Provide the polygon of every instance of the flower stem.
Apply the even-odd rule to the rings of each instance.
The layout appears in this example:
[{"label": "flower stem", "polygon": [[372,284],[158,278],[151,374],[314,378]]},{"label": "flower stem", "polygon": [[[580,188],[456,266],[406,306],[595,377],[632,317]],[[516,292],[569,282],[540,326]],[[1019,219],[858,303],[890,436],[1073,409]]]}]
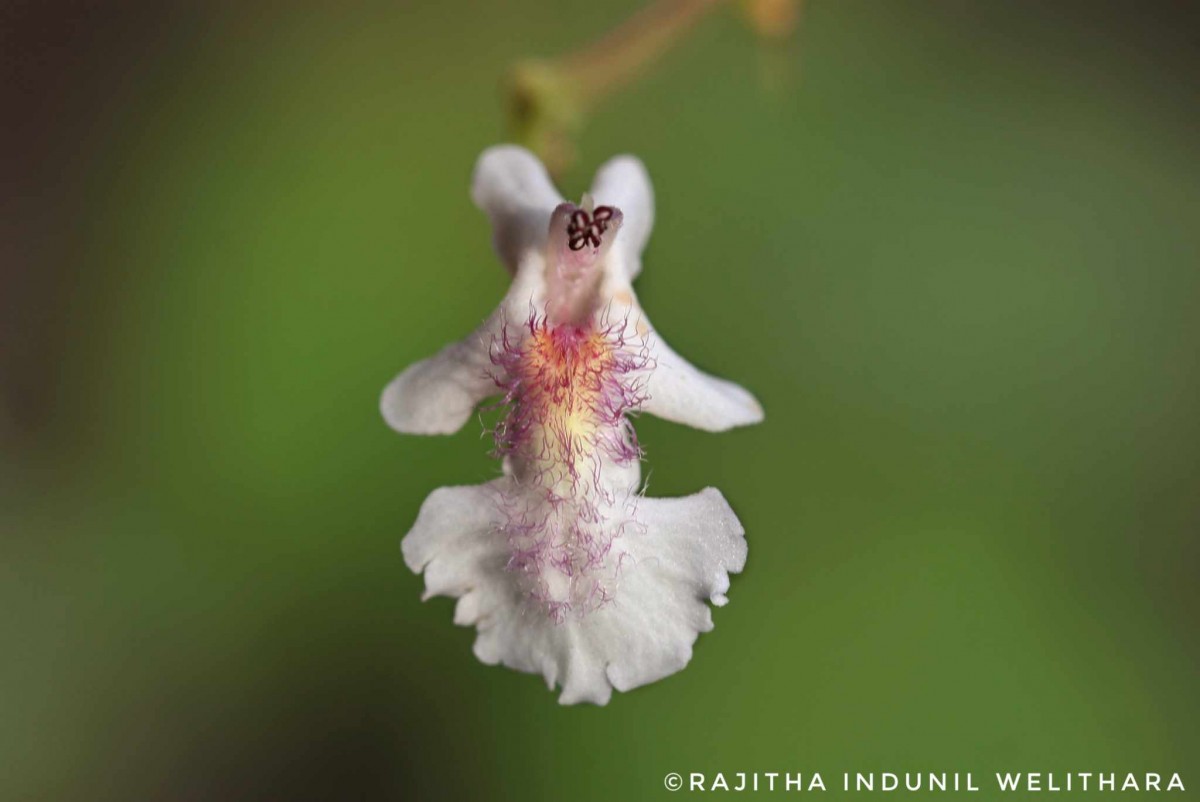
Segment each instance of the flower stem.
[{"label": "flower stem", "polygon": [[636,79],[651,63],[685,35],[694,23],[719,4],[723,0],[658,0],[641,10],[594,42],[560,60],[562,68],[590,103],[594,103]]},{"label": "flower stem", "polygon": [[507,90],[510,124],[517,139],[538,154],[556,177],[569,168],[575,157],[574,139],[587,115],[602,100],[638,78],[653,61],[681,39],[698,20],[725,0],[656,0],[612,30],[573,53],[551,60],[526,60],[515,65],[509,78]]}]

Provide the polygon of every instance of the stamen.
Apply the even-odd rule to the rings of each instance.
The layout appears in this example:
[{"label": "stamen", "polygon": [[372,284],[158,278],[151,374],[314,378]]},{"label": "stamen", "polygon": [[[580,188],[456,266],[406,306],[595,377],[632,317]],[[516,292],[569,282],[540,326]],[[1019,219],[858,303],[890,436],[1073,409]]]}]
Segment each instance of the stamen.
[{"label": "stamen", "polygon": [[589,244],[594,248],[600,248],[603,235],[607,230],[614,215],[614,208],[607,206],[597,206],[591,214],[583,208],[576,209],[571,215],[567,225],[568,245],[572,251],[581,250],[585,244]]}]

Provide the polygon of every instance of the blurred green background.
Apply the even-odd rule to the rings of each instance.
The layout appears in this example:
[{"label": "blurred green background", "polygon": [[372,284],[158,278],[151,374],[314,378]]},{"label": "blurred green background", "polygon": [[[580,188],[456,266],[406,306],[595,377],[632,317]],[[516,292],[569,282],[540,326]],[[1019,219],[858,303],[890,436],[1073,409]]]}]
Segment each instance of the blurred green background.
[{"label": "blurred green background", "polygon": [[560,708],[538,678],[478,663],[447,599],[420,603],[422,580],[405,569],[397,547],[427,493],[441,485],[482,482],[497,472],[477,425],[445,439],[400,438],[377,415],[377,395],[394,373],[468,331],[492,309],[508,283],[466,189],[476,154],[505,137],[498,83],[515,58],[565,53],[621,20],[638,4],[522,0],[512,3],[8,4],[4,16],[5,163],[0,501],[0,799],[666,799],[665,772],[822,771],[833,798],[839,771],[972,771],[990,794],[992,771],[1181,771],[1190,795],[1200,788],[1198,662],[1200,421],[1197,16],[1186,3],[809,2],[796,41],[769,54],[735,13],[711,15],[649,75],[598,109],[562,190],[577,198],[597,165],[619,151],[641,155],[657,185],[659,218],[638,292],[665,338],[698,365],[753,389],[768,411],[765,425],[716,436],[641,418],[652,496],[721,488],[748,529],[750,561],[684,672],[596,707]]}]

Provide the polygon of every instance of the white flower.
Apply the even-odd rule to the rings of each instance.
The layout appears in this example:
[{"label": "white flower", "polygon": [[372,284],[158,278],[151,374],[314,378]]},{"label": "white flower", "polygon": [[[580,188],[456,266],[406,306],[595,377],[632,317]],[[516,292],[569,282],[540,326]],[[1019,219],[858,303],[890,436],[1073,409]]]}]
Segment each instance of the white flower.
[{"label": "white flower", "polygon": [[502,392],[507,413],[494,435],[504,475],[484,485],[442,488],[430,494],[401,547],[409,568],[425,574],[426,595],[458,596],[454,623],[478,628],[474,651],[481,661],[542,674],[549,686],[562,685],[561,703],[607,703],[613,689],[627,690],[669,675],[687,665],[697,633],[713,628],[709,601],[723,605],[731,572],[741,571],[747,554],[743,528],[721,494],[711,487],[686,498],[654,499],[641,495],[640,452],[627,414],[638,410],[714,432],[763,420],[761,407],[745,389],[702,373],[671,350],[652,328],[631,289],[653,221],[653,194],[645,168],[632,156],[617,157],[602,167],[581,207],[563,202],[536,157],[521,148],[500,145],[483,153],[475,169],[471,196],[493,223],[495,248],[513,275],[511,288],[495,313],[472,335],[402,372],[383,392],[381,411],[392,428],[404,433],[437,434],[457,432],[482,400]]}]

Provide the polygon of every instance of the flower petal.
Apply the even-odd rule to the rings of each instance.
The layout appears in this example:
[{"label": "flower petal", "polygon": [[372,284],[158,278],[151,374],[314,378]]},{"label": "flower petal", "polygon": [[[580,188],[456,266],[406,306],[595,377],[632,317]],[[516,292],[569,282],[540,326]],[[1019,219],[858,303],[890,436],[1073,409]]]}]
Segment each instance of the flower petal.
[{"label": "flower petal", "polygon": [[415,523],[401,544],[405,562],[414,573],[425,573],[426,590],[423,599],[438,595],[458,597],[468,593],[473,585],[474,575],[482,566],[497,562],[502,569],[506,560],[507,540],[496,530],[501,518],[496,501],[497,486],[507,479],[499,479],[484,485],[445,487],[433,491],[423,503]]},{"label": "flower petal", "polygon": [[638,517],[647,529],[648,542],[653,543],[660,560],[659,571],[664,574],[664,581],[691,582],[695,593],[709,599],[719,607],[729,602],[725,595],[730,586],[728,573],[738,573],[744,568],[748,550],[742,525],[719,490],[709,487],[693,495],[680,498],[655,499],[643,498],[639,504]]},{"label": "flower petal", "polygon": [[516,272],[528,251],[540,249],[545,243],[550,217],[555,207],[563,201],[541,162],[529,150],[513,145],[501,145],[488,148],[477,161],[472,180],[471,196],[475,204],[489,216],[493,229],[493,246],[512,274]]},{"label": "flower petal", "polygon": [[762,422],[764,415],[762,407],[752,394],[735,383],[715,377],[701,371],[673,350],[651,325],[628,282],[610,276],[601,293],[611,303],[605,315],[607,320],[625,319],[624,339],[630,343],[645,341],[651,367],[647,372],[643,388],[647,396],[640,406],[640,410],[664,419],[712,432],[724,431],[735,427]]},{"label": "flower petal", "polygon": [[720,493],[710,488],[684,499],[641,499],[637,510],[645,532],[624,534],[612,546],[621,562],[621,583],[611,602],[584,617],[559,624],[529,608],[514,574],[506,570],[507,540],[497,529],[500,513],[489,505],[506,477],[483,486],[444,488],[431,494],[403,545],[406,561],[414,571],[425,570],[428,595],[460,596],[455,615],[456,624],[476,626],[479,632],[473,651],[481,661],[542,675],[550,687],[562,685],[561,703],[607,703],[614,688],[625,691],[679,671],[689,662],[697,635],[712,628],[711,611],[705,600],[723,605],[729,584],[728,573],[742,570],[747,552],[742,527]]},{"label": "flower petal", "polygon": [[435,355],[411,365],[386,386],[380,399],[380,410],[387,424],[398,432],[410,434],[450,434],[459,430],[471,416],[476,404],[496,392],[495,382],[489,372],[491,366],[489,357],[492,332],[496,327],[495,316],[465,339],[447,346]]},{"label": "flower petal", "polygon": [[701,371],[675,352],[655,331],[650,334],[649,354],[654,365],[645,382],[646,399],[639,408],[643,411],[670,421],[712,432],[724,431],[735,427],[759,423],[764,419],[763,408],[751,393],[735,383],[715,377]]},{"label": "flower petal", "polygon": [[647,172],[642,162],[634,156],[624,155],[613,158],[600,167],[595,177],[591,192],[597,204],[619,208],[624,216],[623,224],[617,234],[610,259],[613,270],[630,282],[642,271],[641,255],[649,238],[654,223],[654,192]]},{"label": "flower petal", "polygon": [[463,340],[448,345],[435,355],[409,366],[386,386],[380,399],[380,408],[385,421],[396,431],[409,434],[453,434],[464,425],[479,402],[498,393],[492,355],[505,324],[526,320],[529,309],[544,303],[545,287],[542,267],[544,260],[540,254],[532,253],[528,261],[530,268],[516,276],[501,304],[483,324]]}]

